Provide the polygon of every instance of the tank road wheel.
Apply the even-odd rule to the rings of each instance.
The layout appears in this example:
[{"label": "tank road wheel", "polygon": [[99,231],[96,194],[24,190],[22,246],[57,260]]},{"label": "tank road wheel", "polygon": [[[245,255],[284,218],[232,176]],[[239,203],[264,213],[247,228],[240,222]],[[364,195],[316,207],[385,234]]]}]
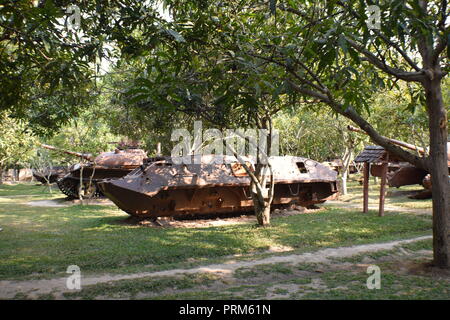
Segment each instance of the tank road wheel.
[{"label": "tank road wheel", "polygon": [[74,199],[78,198],[78,184],[75,180],[68,178],[62,178],[57,181],[57,184],[61,192],[67,196],[72,199]]},{"label": "tank road wheel", "polygon": [[[83,182],[83,185],[81,191],[82,198],[87,199],[97,198],[101,196],[102,194],[99,189],[95,181],[89,182],[90,181],[86,182]],[[77,183],[77,188],[79,187],[79,183]]]}]

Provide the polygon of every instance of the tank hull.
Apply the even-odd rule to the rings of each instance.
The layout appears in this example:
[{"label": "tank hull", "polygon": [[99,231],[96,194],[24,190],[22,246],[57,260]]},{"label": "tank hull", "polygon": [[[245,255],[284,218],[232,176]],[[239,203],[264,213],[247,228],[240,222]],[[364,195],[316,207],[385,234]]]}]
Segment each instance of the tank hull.
[{"label": "tank hull", "polygon": [[409,185],[422,184],[423,178],[429,173],[425,170],[412,166],[405,166],[393,172],[389,173],[387,178],[389,187],[397,187],[397,188],[402,186]]},{"label": "tank hull", "polygon": [[[399,187],[409,185],[421,184],[424,178],[428,172],[422,169],[409,165],[390,163],[388,167],[387,180],[389,187]],[[370,172],[372,176],[377,177],[382,177],[382,164],[372,164],[370,167]]]},{"label": "tank hull", "polygon": [[[221,214],[240,212],[248,212],[254,209],[250,191],[250,179],[242,172],[238,174],[228,167],[215,165],[184,168],[180,166],[171,165],[165,168],[159,168],[155,166],[149,170],[140,172],[133,172],[123,178],[114,180],[106,180],[99,182],[99,187],[102,193],[115,203],[118,207],[132,216],[153,218],[168,216],[195,216]],[[275,178],[273,208],[281,207],[291,204],[309,206],[320,203],[336,196],[337,192],[335,172],[321,165],[315,168],[330,175],[323,178],[313,177],[306,173]],[[295,166],[293,170],[299,170]]]},{"label": "tank hull", "polygon": [[[253,211],[253,203],[252,199],[247,197],[250,193],[249,187],[224,186],[182,189],[169,189],[161,191],[156,196],[151,196],[122,187],[113,181],[99,182],[101,191],[121,209],[129,214],[133,216],[146,217],[151,217],[205,215]],[[315,183],[311,184],[276,184],[274,190],[273,208],[282,207],[290,204],[294,204],[306,207],[316,204],[322,203],[334,197],[336,193],[336,185],[333,183]],[[302,191],[295,197],[288,188],[300,188]]]}]

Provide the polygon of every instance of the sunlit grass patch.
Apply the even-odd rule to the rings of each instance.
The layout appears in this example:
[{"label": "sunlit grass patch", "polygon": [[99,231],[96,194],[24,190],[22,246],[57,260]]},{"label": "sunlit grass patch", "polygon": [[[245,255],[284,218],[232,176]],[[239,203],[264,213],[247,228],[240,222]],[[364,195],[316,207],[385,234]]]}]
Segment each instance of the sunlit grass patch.
[{"label": "sunlit grass patch", "polygon": [[20,196],[25,195],[29,196],[38,195],[53,195],[51,194],[62,195],[56,185],[47,186],[34,182],[30,182],[28,183],[6,184],[0,184],[0,196]]}]

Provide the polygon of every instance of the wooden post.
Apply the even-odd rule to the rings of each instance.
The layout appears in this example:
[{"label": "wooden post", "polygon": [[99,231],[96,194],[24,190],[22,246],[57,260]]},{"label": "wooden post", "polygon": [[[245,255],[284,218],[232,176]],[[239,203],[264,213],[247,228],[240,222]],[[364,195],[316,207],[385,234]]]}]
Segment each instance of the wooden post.
[{"label": "wooden post", "polygon": [[369,189],[369,179],[370,169],[370,165],[368,162],[364,162],[363,175],[363,213],[367,213],[368,211]]},{"label": "wooden post", "polygon": [[380,188],[379,208],[379,215],[380,217],[384,216],[384,210],[385,198],[386,190],[387,178],[388,164],[388,160],[386,160],[382,165],[382,174]]}]

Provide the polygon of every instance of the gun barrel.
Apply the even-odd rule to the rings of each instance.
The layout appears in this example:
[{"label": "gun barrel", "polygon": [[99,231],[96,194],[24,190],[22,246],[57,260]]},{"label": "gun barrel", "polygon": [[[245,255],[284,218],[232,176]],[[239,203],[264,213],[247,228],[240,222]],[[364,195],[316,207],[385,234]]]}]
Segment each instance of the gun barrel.
[{"label": "gun barrel", "polygon": [[92,154],[90,154],[75,152],[62,149],[49,145],[43,144],[39,144],[41,147],[50,150],[60,152],[75,156],[90,161],[92,160]]},{"label": "gun barrel", "polygon": [[[393,144],[412,150],[419,152],[421,154],[425,154],[426,152],[423,148],[398,140],[394,139],[386,138],[388,137],[383,137]],[[350,125],[347,126],[348,130],[355,132],[356,132],[368,135],[367,134],[365,131],[354,127]]]}]

